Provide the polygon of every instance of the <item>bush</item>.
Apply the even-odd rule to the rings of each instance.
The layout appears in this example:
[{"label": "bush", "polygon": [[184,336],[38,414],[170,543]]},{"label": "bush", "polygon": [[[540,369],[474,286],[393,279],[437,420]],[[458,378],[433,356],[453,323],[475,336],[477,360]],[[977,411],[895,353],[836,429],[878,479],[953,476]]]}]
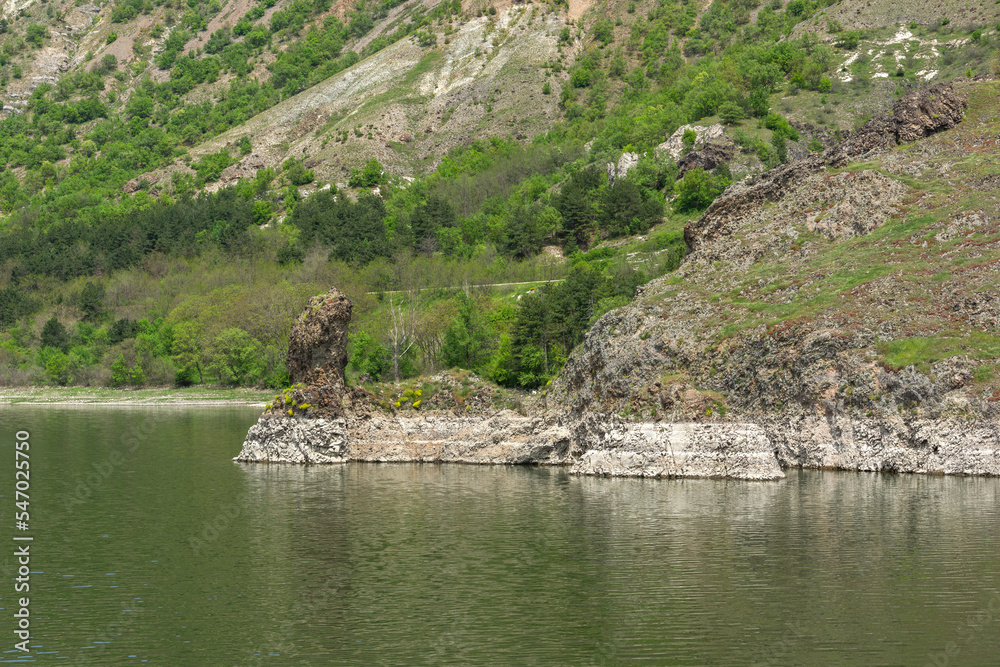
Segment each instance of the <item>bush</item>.
[{"label": "bush", "polygon": [[372,158],[365,166],[362,170],[351,170],[351,174],[348,183],[350,187],[373,187],[381,184],[385,182],[385,177],[383,165],[376,159]]},{"label": "bush", "polygon": [[674,210],[680,213],[684,212],[702,210],[708,207],[714,200],[729,184],[727,179],[713,176],[699,167],[687,172],[683,178],[675,183],[675,190],[677,197],[674,203]]},{"label": "bush", "polygon": [[283,166],[284,173],[292,185],[299,186],[309,184],[314,180],[314,176],[313,172],[305,167],[301,160],[293,157],[286,160]]},{"label": "bush", "polygon": [[107,54],[101,59],[100,63],[96,69],[99,73],[104,74],[115,71],[118,66],[118,61],[116,56],[112,54]]},{"label": "bush", "polygon": [[730,125],[737,124],[746,117],[744,111],[738,104],[728,101],[720,105],[718,112],[719,117],[725,124]]},{"label": "bush", "polygon": [[844,31],[840,32],[837,40],[834,45],[838,48],[848,50],[853,50],[857,48],[861,39],[865,36],[863,32],[856,30],[852,30],[850,31]]},{"label": "bush", "polygon": [[25,36],[25,40],[37,48],[42,46],[44,42],[49,36],[48,29],[42,25],[34,23],[27,27]]},{"label": "bush", "polygon": [[599,20],[594,24],[593,33],[594,39],[601,42],[605,45],[612,42],[614,38],[613,31],[614,25],[610,18],[605,17]]}]

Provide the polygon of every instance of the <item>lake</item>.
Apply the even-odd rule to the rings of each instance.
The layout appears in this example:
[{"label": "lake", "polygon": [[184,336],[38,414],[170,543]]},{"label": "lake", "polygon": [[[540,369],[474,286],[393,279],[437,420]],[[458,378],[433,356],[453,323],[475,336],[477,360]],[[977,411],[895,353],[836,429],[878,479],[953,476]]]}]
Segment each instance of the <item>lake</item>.
[{"label": "lake", "polygon": [[[580,478],[558,468],[369,463],[322,467],[233,463],[244,436],[260,410],[246,407],[158,408],[10,405],[0,406],[0,515],[3,519],[0,661],[27,660],[42,664],[299,665],[988,665],[1000,661],[1000,479],[940,477],[790,470],[782,482]],[[14,518],[14,435],[30,430],[31,656],[14,651]]]}]

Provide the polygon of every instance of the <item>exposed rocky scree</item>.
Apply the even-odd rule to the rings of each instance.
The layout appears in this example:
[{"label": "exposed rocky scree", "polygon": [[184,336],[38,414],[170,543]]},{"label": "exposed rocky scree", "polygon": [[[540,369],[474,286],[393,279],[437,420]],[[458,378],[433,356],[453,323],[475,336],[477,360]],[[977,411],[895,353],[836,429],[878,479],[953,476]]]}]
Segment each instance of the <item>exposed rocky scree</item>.
[{"label": "exposed rocky scree", "polygon": [[[524,463],[569,465],[573,473],[666,477],[685,476],[779,479],[784,465],[858,470],[1000,475],[1000,400],[971,397],[967,389],[979,363],[963,355],[944,360],[922,373],[911,367],[895,370],[878,361],[877,345],[896,336],[910,311],[892,274],[857,287],[850,299],[869,299],[855,322],[836,313],[788,321],[777,327],[754,326],[727,338],[718,336],[730,320],[729,309],[701,294],[739,278],[765,256],[794,261],[795,235],[807,232],[832,240],[865,236],[886,222],[909,196],[906,186],[875,169],[834,172],[849,159],[870,159],[898,143],[956,126],[967,103],[951,86],[936,86],[898,101],[891,118],[873,120],[837,147],[731,187],[684,233],[692,250],[677,274],[646,285],[632,305],[610,312],[597,321],[552,386],[547,407],[525,415],[509,411],[397,413],[381,408],[362,390],[343,386],[344,337],[351,308],[335,290],[311,304],[296,325],[288,364],[296,379],[310,382],[270,408],[251,429],[238,460],[299,462],[384,461],[448,461],[503,464]],[[997,312],[987,295],[954,299],[978,318],[989,322]],[[320,409],[301,410],[302,400],[317,401]],[[781,303],[781,289],[768,296]]]}]

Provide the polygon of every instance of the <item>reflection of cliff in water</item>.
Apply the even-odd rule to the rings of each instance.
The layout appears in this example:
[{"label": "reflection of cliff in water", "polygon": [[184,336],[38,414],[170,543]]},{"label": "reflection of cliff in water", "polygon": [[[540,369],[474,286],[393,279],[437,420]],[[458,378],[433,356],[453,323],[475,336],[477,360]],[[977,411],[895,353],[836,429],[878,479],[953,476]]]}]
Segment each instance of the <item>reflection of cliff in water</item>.
[{"label": "reflection of cliff in water", "polygon": [[[331,650],[334,636],[363,639],[349,654],[374,661],[379,645],[411,642],[398,657],[430,655],[445,663],[514,659],[527,649],[536,659],[578,664],[646,657],[713,664],[808,663],[838,652],[844,662],[917,661],[905,648],[948,643],[967,615],[990,603],[989,591],[1000,589],[995,563],[1000,479],[791,471],[786,481],[774,484],[719,480],[656,480],[579,477],[557,468],[352,463],[346,466],[243,466],[250,490],[263,490],[267,524],[295,562],[308,567],[288,575],[302,582],[344,578],[329,595],[312,596],[308,623],[330,634],[318,643]],[[967,650],[969,659],[997,649],[995,632]],[[734,661],[734,646],[747,650]]]}]

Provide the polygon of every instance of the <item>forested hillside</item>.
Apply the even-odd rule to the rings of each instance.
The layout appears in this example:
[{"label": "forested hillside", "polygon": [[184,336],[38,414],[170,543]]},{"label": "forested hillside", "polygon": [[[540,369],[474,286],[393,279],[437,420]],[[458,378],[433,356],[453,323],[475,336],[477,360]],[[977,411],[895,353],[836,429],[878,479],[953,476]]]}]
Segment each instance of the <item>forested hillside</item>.
[{"label": "forested hillside", "polygon": [[128,386],[209,383],[280,386],[288,382],[283,357],[292,320],[309,297],[337,285],[356,303],[349,372],[362,381],[397,380],[450,367],[469,368],[503,386],[533,389],[549,383],[595,318],[634,299],[638,286],[677,268],[685,252],[682,228],[733,181],[830,146],[896,97],[929,81],[994,72],[998,10],[949,8],[936,17],[867,15],[857,21],[836,2],[735,0],[580,3],[395,2],[128,0],[101,5],[48,2],[5,4],[0,37],[0,383]]}]

